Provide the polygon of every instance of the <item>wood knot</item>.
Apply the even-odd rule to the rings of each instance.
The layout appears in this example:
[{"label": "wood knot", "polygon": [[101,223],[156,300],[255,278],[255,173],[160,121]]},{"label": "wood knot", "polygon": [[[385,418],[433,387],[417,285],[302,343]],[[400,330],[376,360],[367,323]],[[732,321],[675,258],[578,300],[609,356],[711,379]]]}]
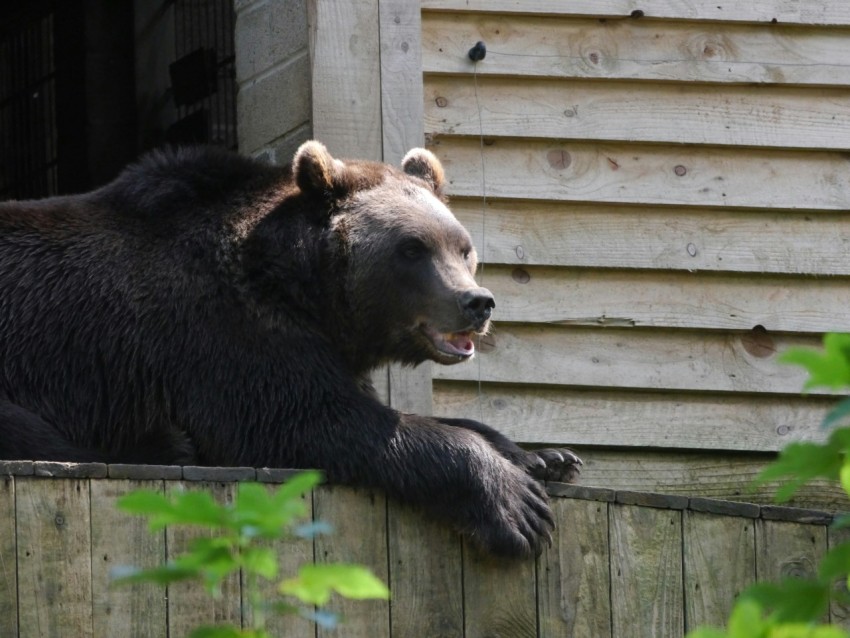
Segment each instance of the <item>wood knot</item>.
[{"label": "wood knot", "polygon": [[550,166],[558,170],[563,170],[569,167],[571,163],[571,157],[569,153],[562,149],[556,149],[548,152],[547,155],[547,160]]},{"label": "wood knot", "polygon": [[763,326],[757,325],[750,331],[742,336],[741,340],[744,350],[755,358],[766,358],[776,354],[776,345],[774,340]]},{"label": "wood knot", "polygon": [[512,272],[512,277],[515,282],[522,284],[527,284],[530,280],[530,274],[525,269],[521,268],[515,268]]}]

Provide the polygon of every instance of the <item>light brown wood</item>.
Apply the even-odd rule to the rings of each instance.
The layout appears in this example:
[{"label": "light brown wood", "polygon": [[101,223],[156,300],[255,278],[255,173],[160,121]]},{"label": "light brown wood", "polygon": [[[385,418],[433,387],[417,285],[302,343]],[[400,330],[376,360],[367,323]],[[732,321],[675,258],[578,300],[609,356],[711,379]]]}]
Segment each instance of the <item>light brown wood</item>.
[{"label": "light brown wood", "polygon": [[795,0],[757,0],[746,3],[719,4],[710,0],[691,0],[685,3],[678,0],[656,0],[650,4],[633,0],[581,0],[565,3],[559,0],[538,0],[532,3],[521,0],[422,0],[423,10],[485,11],[510,14],[585,15],[596,17],[629,17],[635,9],[641,9],[641,15],[650,18],[665,18],[686,20],[734,21],[826,25],[850,25],[850,8],[842,3],[802,3]]},{"label": "light brown wood", "polygon": [[531,202],[490,200],[482,213],[481,197],[452,199],[452,209],[472,235],[480,256],[487,262],[520,266],[545,265],[603,268],[633,268],[702,271],[842,275],[850,275],[850,253],[846,250],[850,237],[847,214],[764,211],[732,211],[702,208],[665,208],[602,204]]},{"label": "light brown wood", "polygon": [[833,398],[700,394],[677,392],[631,392],[615,389],[598,391],[534,386],[526,384],[500,384],[441,381],[435,384],[434,412],[437,416],[470,418],[484,421],[514,440],[529,443],[549,443],[604,446],[614,444],[627,447],[683,448],[710,450],[778,451],[793,440],[824,440],[829,435],[819,424],[835,402]]},{"label": "light brown wood", "polygon": [[[242,620],[240,574],[230,575],[221,585],[221,597],[213,598],[208,594],[201,583],[196,581],[185,581],[168,586],[168,632],[170,636],[184,636],[201,626],[210,625],[228,624],[240,627]],[[194,527],[179,526],[166,528],[166,543],[168,560],[174,559],[188,549],[193,538],[212,535],[210,530]],[[236,483],[225,483],[174,481],[166,485],[167,493],[176,490],[209,491],[218,503],[232,503],[236,487]]]},{"label": "light brown wood", "polygon": [[747,518],[685,511],[683,515],[683,540],[685,611],[686,630],[690,631],[701,625],[725,626],[737,596],[755,581],[756,572],[755,535],[755,521]]},{"label": "light brown wood", "polygon": [[535,564],[533,560],[506,560],[484,555],[465,541],[463,556],[463,589],[465,638],[537,638]]},{"label": "light brown wood", "polygon": [[[640,144],[498,139],[485,146],[486,188],[489,197],[553,200],[579,202],[584,201],[681,206],[747,207],[816,210],[845,210],[850,199],[850,183],[844,154],[836,152],[813,152],[752,149],[744,153],[739,149],[707,147],[696,151],[689,147],[671,147]],[[433,140],[433,149],[443,162],[449,181],[448,194],[458,196],[481,196],[481,142],[476,138],[439,137]]]},{"label": "light brown wood", "polygon": [[563,636],[574,638],[609,638],[611,634],[611,614],[608,533],[608,505],[603,502],[575,500],[555,497],[550,500],[556,523],[552,546],[545,547],[537,563],[538,611],[541,638],[559,638]]},{"label": "light brown wood", "polygon": [[684,632],[682,589],[682,512],[618,504],[610,506],[611,596],[612,628],[614,638],[654,636],[668,638],[682,636]]},{"label": "light brown wood", "polygon": [[313,136],[326,144],[333,155],[342,158],[360,158],[380,160],[382,155],[381,110],[381,80],[378,0],[364,0],[356,2],[322,2],[318,0],[308,0],[309,41],[312,78]]},{"label": "light brown wood", "polygon": [[763,147],[842,150],[846,147],[850,129],[846,114],[850,108],[850,97],[844,89],[819,89],[814,96],[810,88],[767,88],[754,92],[752,87],[728,86],[719,92],[715,86],[660,83],[578,81],[514,78],[479,78],[477,87],[466,77],[428,77],[425,98],[425,131],[433,135],[477,135],[558,139],[725,145]]},{"label": "light brown wood", "polygon": [[842,298],[850,282],[843,278],[827,278],[700,273],[594,270],[487,264],[481,281],[495,295],[497,306],[493,317],[498,322],[553,323],[561,325],[622,326],[724,330],[749,330],[759,325],[770,331],[813,333],[833,331],[850,331],[850,318],[845,310]]},{"label": "light brown wood", "polygon": [[461,542],[460,536],[448,527],[427,519],[422,513],[389,501],[388,525],[389,561],[391,572],[391,635],[395,638],[453,638],[463,635],[463,592]]},{"label": "light brown wood", "polygon": [[92,618],[91,525],[88,480],[20,477],[15,479],[16,499],[19,638],[71,635],[82,638],[93,637]]},{"label": "light brown wood", "polygon": [[0,512],[6,513],[0,520],[0,636],[18,636],[18,604],[17,581],[15,490],[14,479],[8,476],[0,478]]},{"label": "light brown wood", "polygon": [[[387,506],[385,496],[381,493],[336,486],[322,486],[313,492],[314,519],[332,524],[334,530],[333,534],[319,536],[314,540],[316,563],[329,562],[356,563],[368,566],[384,583],[389,583],[387,556]],[[317,627],[317,638],[344,635],[348,638],[386,638],[390,637],[389,614],[389,602],[381,600],[354,600],[333,596],[326,609],[343,615],[343,623],[338,630],[327,630]]]},{"label": "light brown wood", "polygon": [[[693,453],[640,450],[629,451],[593,448],[577,448],[584,462],[580,481],[582,485],[624,490],[659,492],[665,494],[708,497],[734,501],[773,504],[777,483],[754,487],[753,482],[761,470],[773,459],[774,455]],[[806,484],[788,504],[795,506],[844,511],[850,510],[850,501],[842,489],[833,482],[818,480]]]},{"label": "light brown wood", "polygon": [[[680,331],[646,331],[623,328],[604,328],[565,327],[515,324],[496,324],[477,357],[480,362],[435,368],[435,379],[595,387],[629,389],[678,390],[799,394],[808,375],[801,368],[778,363],[777,354],[792,346],[819,347],[822,341],[814,337],[743,333],[711,333]],[[812,393],[826,393],[815,388]]]},{"label": "light brown wood", "polygon": [[95,636],[120,636],[132,627],[133,637],[150,638],[165,636],[167,632],[167,601],[165,589],[152,584],[113,587],[110,572],[117,567],[151,568],[162,564],[166,561],[165,532],[150,533],[145,518],[124,513],[117,508],[117,502],[120,497],[136,489],[163,490],[163,481],[91,480],[91,518],[92,621]]}]

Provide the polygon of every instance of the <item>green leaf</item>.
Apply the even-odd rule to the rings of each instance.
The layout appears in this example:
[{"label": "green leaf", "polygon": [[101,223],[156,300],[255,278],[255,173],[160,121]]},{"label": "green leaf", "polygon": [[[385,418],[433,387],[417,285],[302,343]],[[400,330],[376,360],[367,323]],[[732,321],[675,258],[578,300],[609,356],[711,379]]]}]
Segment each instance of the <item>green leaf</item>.
[{"label": "green leaf", "polygon": [[113,579],[113,584],[120,585],[149,582],[162,586],[166,586],[174,582],[196,578],[200,576],[200,569],[176,564],[172,562],[152,568],[122,573],[120,569]]},{"label": "green leaf", "polygon": [[732,611],[728,625],[728,633],[731,638],[753,638],[762,635],[765,629],[766,622],[762,619],[763,611],[761,607],[755,600],[749,599],[743,599],[736,604]]},{"label": "green leaf", "polygon": [[249,572],[257,574],[268,580],[274,579],[278,573],[278,569],[277,554],[272,549],[259,547],[252,547],[243,551],[242,558],[244,568]]},{"label": "green leaf", "polygon": [[372,598],[389,599],[389,589],[365,567],[357,565],[334,563],[336,564],[310,564],[302,566],[297,577],[285,580],[278,586],[281,593],[294,596],[305,603],[321,606],[327,603],[333,590],[346,598],[359,599],[367,599]]},{"label": "green leaf", "polygon": [[314,470],[308,470],[299,473],[289,479],[278,488],[272,497],[275,503],[282,505],[288,501],[292,501],[300,498],[322,482],[323,476],[321,472]]},{"label": "green leaf", "polygon": [[850,387],[850,335],[844,334],[831,333],[824,336],[824,348],[822,352],[803,348],[792,348],[783,353],[779,358],[780,362],[795,364],[803,367],[808,371],[810,376],[803,389],[809,389],[813,387],[823,387],[835,389]]},{"label": "green leaf", "polygon": [[188,638],[246,638],[255,635],[253,631],[246,633],[239,629],[230,625],[224,626],[203,626],[194,630],[189,634]]},{"label": "green leaf", "polygon": [[830,584],[799,579],[788,578],[778,584],[770,583],[758,583],[748,588],[742,595],[742,600],[754,600],[764,608],[773,611],[772,617],[779,622],[815,622],[827,611],[830,597]]},{"label": "green leaf", "polygon": [[821,426],[823,429],[827,429],[837,425],[850,416],[850,397],[847,397],[836,405],[826,416],[822,421]]},{"label": "green leaf", "polygon": [[821,580],[826,581],[830,581],[839,577],[846,577],[850,572],[850,543],[842,543],[837,545],[824,555],[820,563],[818,573]]}]

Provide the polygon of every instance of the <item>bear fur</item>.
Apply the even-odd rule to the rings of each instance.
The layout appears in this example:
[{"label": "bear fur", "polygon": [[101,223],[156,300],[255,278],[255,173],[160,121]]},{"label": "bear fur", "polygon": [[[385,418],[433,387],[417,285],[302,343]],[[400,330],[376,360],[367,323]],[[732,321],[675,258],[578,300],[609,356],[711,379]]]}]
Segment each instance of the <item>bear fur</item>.
[{"label": "bear fur", "polygon": [[474,421],[402,414],[378,402],[368,377],[373,368],[390,362],[454,364],[472,357],[474,336],[487,330],[494,299],[475,283],[476,255],[468,233],[445,206],[443,168],[430,151],[413,149],[398,169],[381,163],[335,160],[319,142],[305,142],[288,168],[275,167],[222,151],[202,147],[156,152],[125,170],[113,183],[88,194],[0,204],[0,458],[322,469],[330,482],[377,488],[450,524],[492,553],[509,556],[533,555],[549,537],[553,522],[540,479],[573,480],[581,462],[567,450],[525,451],[488,426]]}]

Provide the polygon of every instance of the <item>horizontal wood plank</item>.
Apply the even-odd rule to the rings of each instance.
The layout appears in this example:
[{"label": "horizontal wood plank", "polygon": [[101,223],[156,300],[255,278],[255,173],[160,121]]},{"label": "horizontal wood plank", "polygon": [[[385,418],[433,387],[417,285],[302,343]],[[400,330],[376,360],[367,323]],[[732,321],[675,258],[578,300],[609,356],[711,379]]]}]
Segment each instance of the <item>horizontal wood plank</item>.
[{"label": "horizontal wood plank", "polygon": [[567,3],[560,0],[537,0],[533,3],[522,0],[422,0],[421,6],[425,10],[438,10],[467,12],[474,11],[512,14],[579,15],[598,17],[632,17],[632,13],[638,9],[641,17],[690,20],[734,21],[780,23],[810,25],[850,25],[850,7],[840,2],[807,2],[796,0],[756,0],[746,3],[738,2],[720,4],[712,0],[692,0],[685,2],[678,0],[654,0],[650,2],[631,0],[580,0]]},{"label": "horizontal wood plank", "polygon": [[758,333],[705,333],[685,331],[657,331],[611,328],[602,329],[512,324],[497,324],[483,341],[477,360],[469,365],[441,366],[434,369],[435,379],[550,385],[667,390],[799,394],[808,375],[799,367],[779,364],[776,354],[792,346],[819,347],[821,339]]},{"label": "horizontal wood plank", "polygon": [[[760,471],[773,459],[773,455],[691,453],[642,450],[619,450],[592,448],[579,448],[578,452],[584,461],[580,483],[587,486],[624,490],[648,491],[674,495],[707,497],[742,502],[768,504],[773,503],[777,483],[753,487],[752,483]],[[846,511],[850,508],[850,500],[837,483],[817,480],[805,485],[788,504],[801,507]]]},{"label": "horizontal wood plank", "polygon": [[719,90],[716,86],[625,82],[572,81],[513,78],[479,78],[477,87],[466,77],[428,76],[425,89],[425,132],[433,134],[475,135],[587,140],[844,150],[850,139],[850,94],[844,89],[809,89],[778,87],[729,86]]},{"label": "horizontal wood plank", "polygon": [[697,209],[550,203],[542,202],[488,200],[485,208],[480,198],[456,198],[451,202],[454,213],[471,233],[481,260],[487,264],[538,265],[667,270],[830,275],[850,275],[850,216],[846,213],[784,213],[773,211],[732,211],[704,208]]},{"label": "horizontal wood plank", "polygon": [[850,321],[844,300],[850,283],[846,278],[826,278],[728,275],[724,274],[575,269],[494,265],[488,263],[479,275],[479,282],[492,291],[496,299],[495,320],[508,322],[553,323],[563,325],[658,327],[722,330],[747,330],[759,325],[770,331],[817,333],[836,331],[850,332]]},{"label": "horizontal wood plank", "polygon": [[[820,152],[719,148],[667,147],[637,144],[569,142],[499,138],[486,140],[483,153],[484,183],[488,197],[502,198],[690,206],[735,207],[816,210],[846,210],[850,195],[850,175],[846,154],[837,152]],[[480,196],[482,188],[482,152],[479,138],[441,136],[432,138],[432,148],[442,161],[449,179],[448,193],[455,196]]]},{"label": "horizontal wood plank", "polygon": [[[845,29],[802,29],[777,25],[768,27],[730,24],[710,25],[644,20],[624,21],[489,14],[426,13],[423,18],[423,69],[428,73],[470,74],[530,77],[650,80],[664,82],[680,82],[838,86],[850,85],[850,68],[842,62],[850,55],[850,40]],[[475,65],[468,59],[467,51],[476,41],[483,41],[489,46],[485,60]]]},{"label": "horizontal wood plank", "polygon": [[434,390],[434,413],[439,416],[472,418],[489,424],[514,440],[526,443],[698,449],[750,451],[778,451],[790,442],[801,440],[825,440],[827,433],[819,425],[835,400],[827,397],[763,397],[748,395],[699,395],[676,393],[631,392],[614,389],[607,391],[592,391],[522,385],[482,383],[480,387],[476,382],[458,383],[437,381]]}]

